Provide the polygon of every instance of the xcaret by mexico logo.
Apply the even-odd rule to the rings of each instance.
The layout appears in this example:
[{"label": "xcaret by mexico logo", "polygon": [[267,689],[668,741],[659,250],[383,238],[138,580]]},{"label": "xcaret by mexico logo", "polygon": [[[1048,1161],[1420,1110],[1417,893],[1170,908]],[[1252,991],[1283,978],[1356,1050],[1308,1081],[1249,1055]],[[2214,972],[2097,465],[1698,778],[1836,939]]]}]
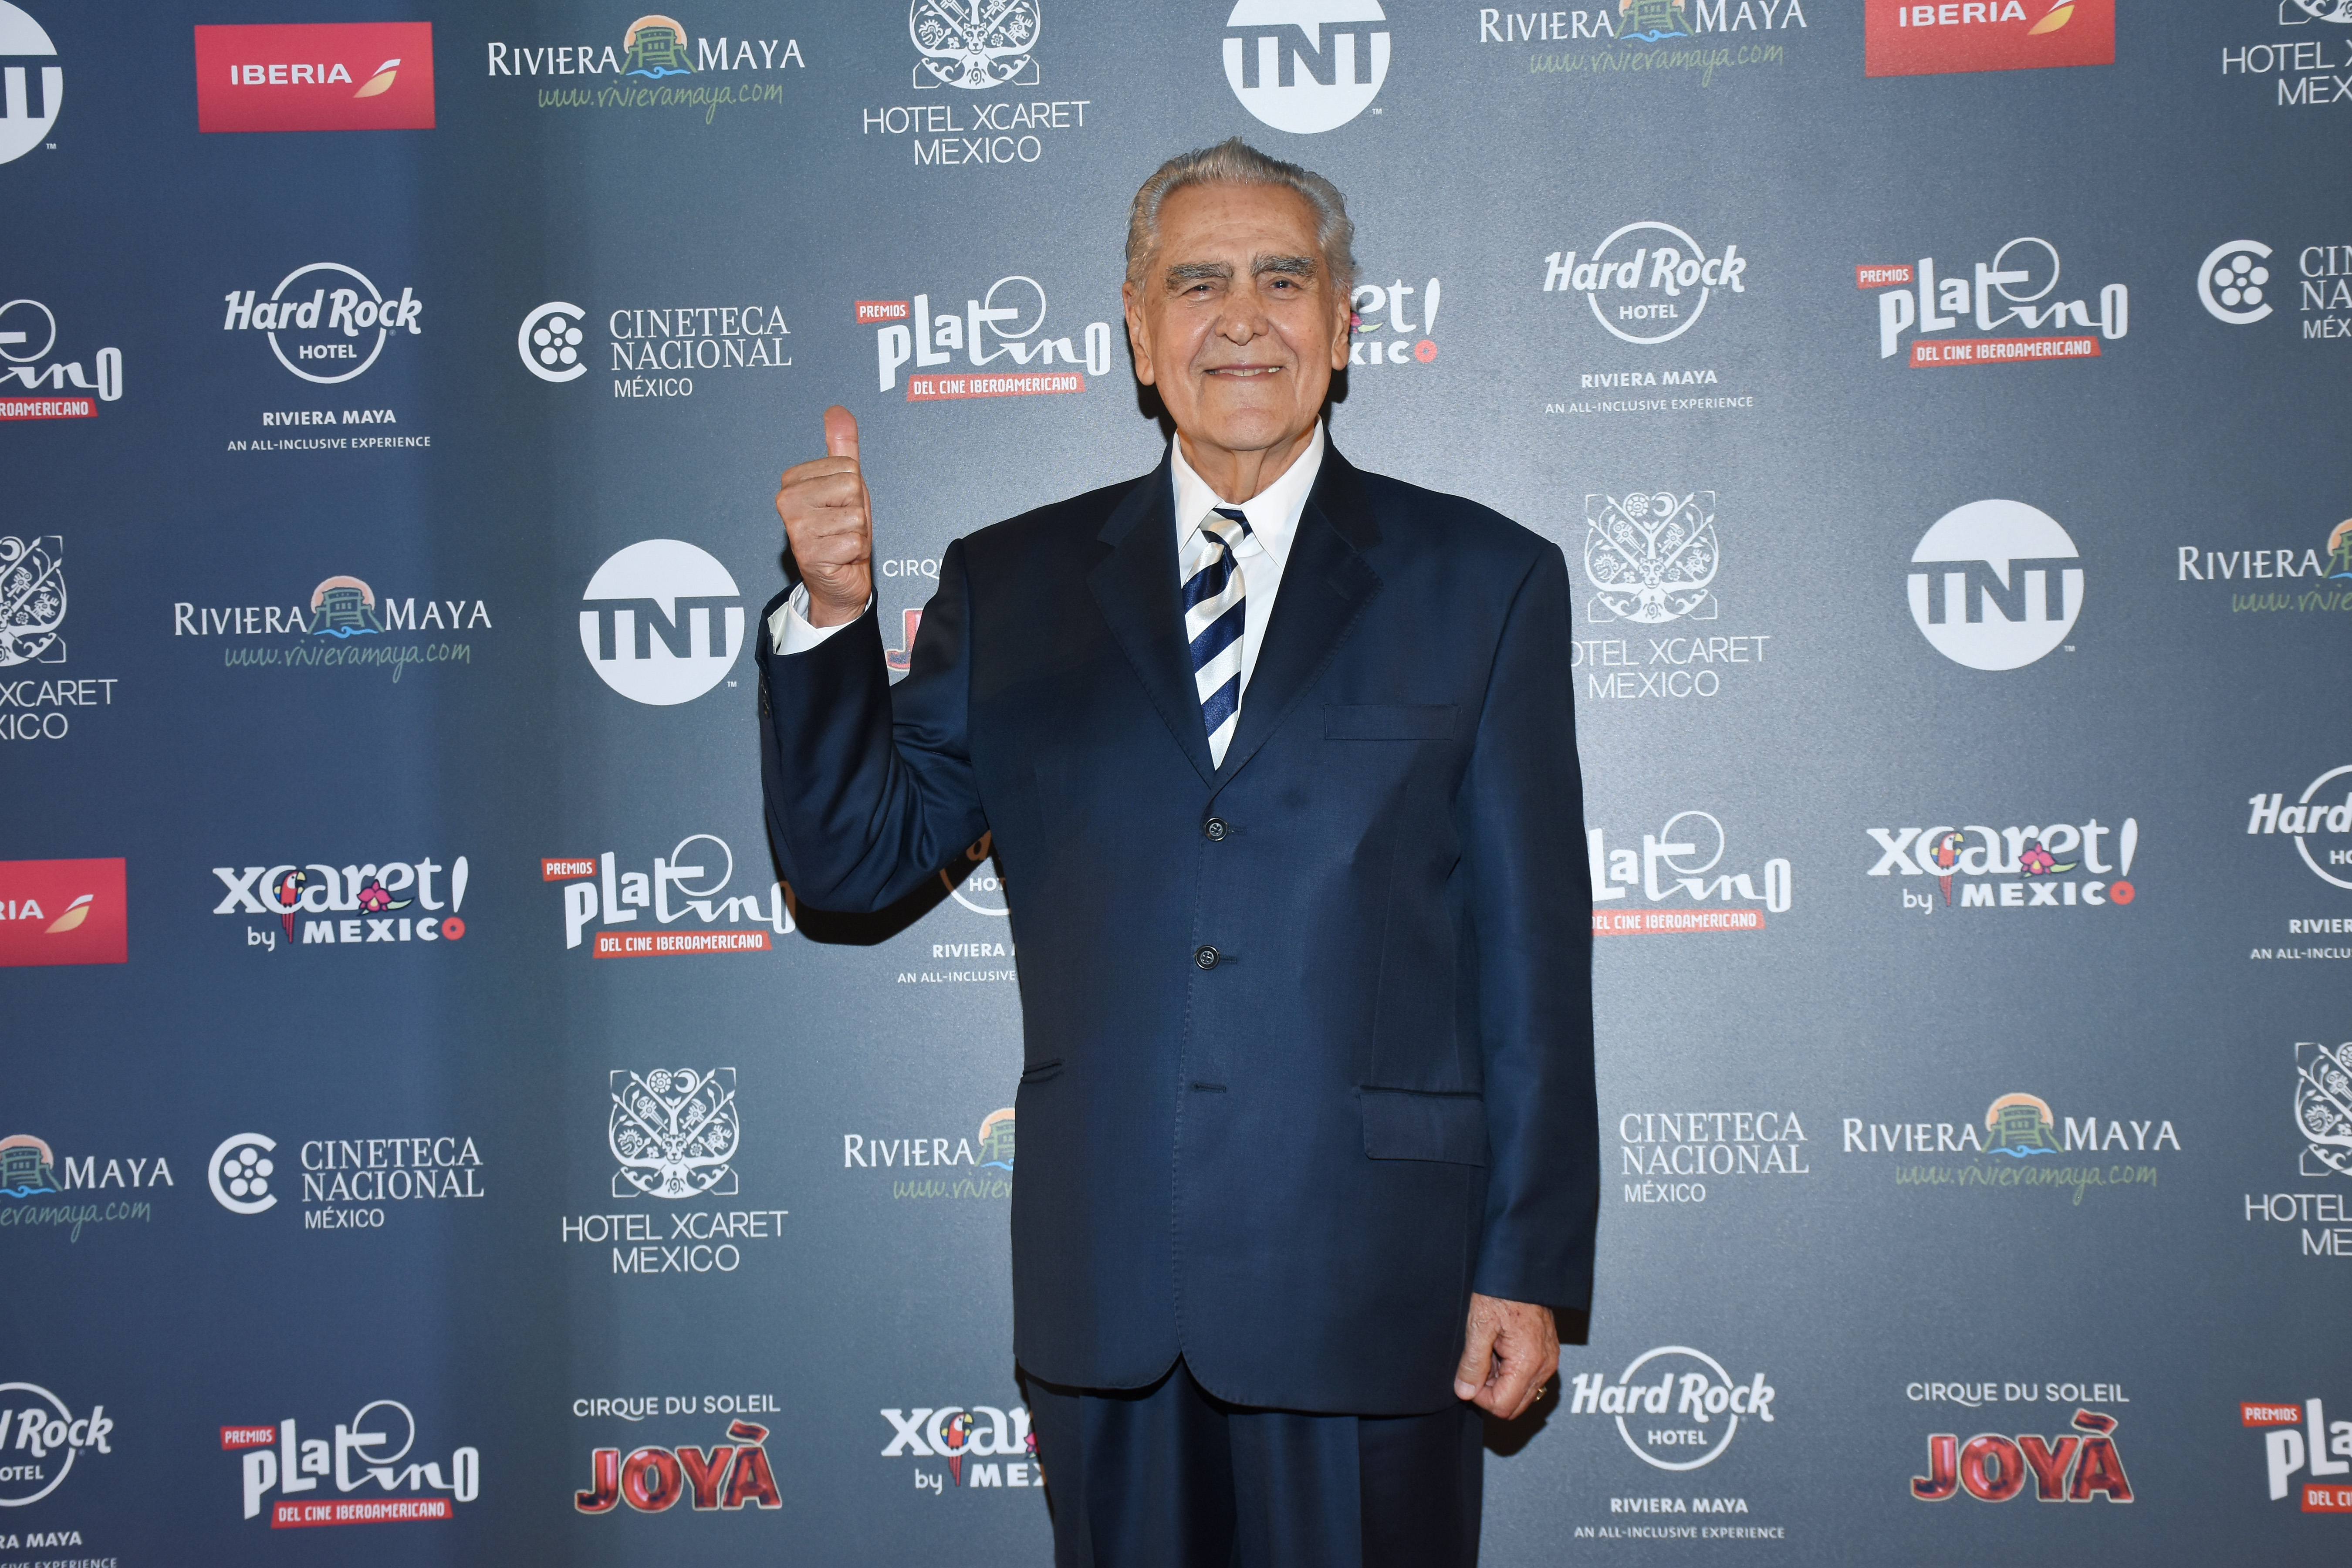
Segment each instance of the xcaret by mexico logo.
[{"label": "xcaret by mexico logo", "polygon": [[[446,867],[425,856],[408,861],[334,866],[318,862],[212,868],[212,872],[226,891],[211,911],[216,916],[264,918],[264,923],[247,926],[245,945],[274,953],[281,937],[286,946],[457,942],[467,935],[467,922],[459,916],[471,876],[468,858],[461,854]],[[436,881],[446,868],[446,882]]]},{"label": "xcaret by mexico logo", "polygon": [[[99,403],[121,400],[123,393],[122,354],[119,347],[101,347],[92,353],[88,371],[80,360],[50,359],[58,345],[59,331],[55,312],[39,300],[21,297],[0,304],[0,420],[95,417]],[[94,395],[74,396],[68,387]],[[20,395],[7,395],[12,382]]]},{"label": "xcaret by mexico logo", "polygon": [[[1989,262],[1978,260],[1969,270],[1939,272],[1934,257],[1923,257],[1915,264],[1858,265],[1855,268],[1857,289],[1880,291],[1876,301],[1879,358],[1895,358],[1907,331],[1916,331],[1906,363],[1912,368],[1988,366],[2102,357],[2101,342],[2125,339],[2129,330],[2128,286],[2116,281],[2072,300],[2056,297],[2063,266],[2055,245],[2036,237],[2021,237],[2002,244]],[[1927,335],[1958,331],[1970,327],[1980,336],[1932,339]]]},{"label": "xcaret by mexico logo", "polygon": [[0,1382],[0,1509],[34,1503],[52,1494],[67,1479],[83,1454],[110,1455],[110,1436],[115,1425],[101,1403],[78,1417],[64,1401],[46,1388],[27,1382]]},{"label": "xcaret by mexico logo", "polygon": [[[262,1425],[221,1426],[221,1451],[239,1454],[244,1519],[256,1520],[268,1503],[272,1529],[451,1520],[455,1505],[478,1500],[481,1459],[477,1447],[457,1446],[446,1459],[420,1458],[418,1423],[408,1406],[396,1400],[378,1399],[362,1406],[348,1423],[332,1424],[332,1438],[303,1438],[295,1417]],[[334,1492],[310,1497],[330,1481]]]},{"label": "xcaret by mexico logo", "polygon": [[121,858],[0,861],[0,967],[127,963],[126,862]]},{"label": "xcaret by mexico logo", "polygon": [[[1109,373],[1113,341],[1108,321],[1087,323],[1078,340],[1042,335],[1049,303],[1041,283],[1023,274],[1000,278],[977,298],[968,298],[961,313],[946,307],[934,313],[929,294],[916,294],[912,300],[860,300],[854,304],[856,322],[876,325],[879,390],[894,390],[900,370],[911,361],[918,373],[908,375],[907,402],[1086,392],[1086,374],[1102,376]],[[955,364],[960,352],[972,368],[998,367],[990,374],[929,370]],[[1056,362],[1069,369],[1054,371]]]},{"label": "xcaret by mexico logo", "polygon": [[2053,517],[2028,503],[2002,499],[1970,502],[1943,515],[1922,537],[1912,556],[1906,592],[1914,623],[1933,647],[1956,663],[1982,671],[2010,671],[2032,664],[2063,644],[2081,612],[2086,577],[2073,540]]},{"label": "xcaret by mexico logo", "polygon": [[1933,878],[1940,893],[1902,887],[1901,910],[1927,913],[1946,910],[2119,909],[2134,904],[2140,892],[2128,879],[2141,838],[2136,816],[2126,816],[2118,830],[2092,816],[2080,823],[1994,826],[1976,825],[1864,829],[1878,855],[1865,874],[1872,877]]},{"label": "xcaret by mexico logo", "polygon": [[41,144],[58,117],[64,93],[62,68],[55,63],[58,54],[45,30],[28,13],[5,0],[0,0],[0,164],[11,162]]},{"label": "xcaret by mexico logo", "polygon": [[433,40],[430,22],[394,22],[195,26],[194,48],[199,131],[213,132],[432,129],[435,123]]},{"label": "xcaret by mexico logo", "polygon": [[1379,0],[1237,0],[1226,20],[1223,47],[1223,73],[1229,88],[1250,115],[1274,129],[1295,134],[1316,134],[1343,127],[1369,109],[1383,85],[1390,68],[1392,40]]},{"label": "xcaret by mexico logo", "polygon": [[[2329,1420],[2321,1398],[2312,1397],[2300,1402],[2241,1404],[2242,1427],[2263,1430],[2268,1500],[2280,1502],[2294,1492],[2304,1512],[2352,1514],[2352,1420]],[[2298,1473],[2306,1478],[2300,1484],[2294,1481]]]},{"label": "xcaret by mexico logo", "polygon": [[[1787,858],[1770,858],[1755,871],[1724,868],[1730,840],[1718,818],[1704,810],[1685,810],[1669,816],[1656,834],[1643,833],[1640,850],[1609,847],[1605,828],[1587,829],[1589,871],[1595,904],[1603,906],[1639,895],[1654,908],[1594,909],[1591,926],[1595,935],[1759,931],[1765,929],[1764,912],[1785,913],[1792,904],[1792,871]],[[1687,898],[1692,908],[1677,907],[1675,900]],[[1718,910],[1705,907],[1711,902],[1725,906]]]},{"label": "xcaret by mexico logo", "polygon": [[2073,1417],[2074,1432],[2046,1438],[2037,1434],[1977,1434],[1963,1442],[1955,1431],[1928,1436],[1928,1473],[1910,1479],[1910,1494],[1919,1501],[1947,1501],[1962,1492],[1981,1502],[2002,1503],[2021,1496],[2030,1480],[2039,1501],[2087,1503],[2099,1498],[2113,1503],[2129,1504],[2136,1499],[2112,1435],[2118,1423],[2114,1416],[2078,1407]]},{"label": "xcaret by mexico logo", "polygon": [[1442,279],[1431,277],[1419,289],[1420,300],[1414,301],[1415,288],[1399,279],[1389,285],[1360,284],[1351,294],[1350,366],[1370,368],[1433,363],[1440,350],[1433,335],[1443,295]]},{"label": "xcaret by mexico logo", "polygon": [[1864,0],[1866,76],[1874,77],[1987,71],[2112,64],[2115,58],[2116,0],[1974,0],[1920,4],[1908,0]]},{"label": "xcaret by mexico logo", "polygon": [[[565,947],[579,948],[584,935],[593,934],[595,958],[772,952],[771,933],[779,938],[795,931],[790,892],[775,879],[764,898],[756,890],[724,896],[737,868],[730,846],[714,835],[696,832],[679,840],[667,857],[654,856],[650,871],[621,870],[615,851],[598,856],[542,858],[542,880],[563,883]],[[630,928],[648,915],[653,924],[646,929],[590,931],[591,925]],[[658,930],[689,920],[695,922],[678,931]]]},{"label": "xcaret by mexico logo", "polygon": [[747,616],[740,590],[729,571],[711,554],[681,540],[654,539],[629,545],[607,559],[590,578],[582,596],[588,606],[579,613],[579,643],[596,674],[611,689],[637,703],[673,707],[710,692],[731,671],[742,647]]},{"label": "xcaret by mexico logo", "polygon": [[1045,1484],[1026,1406],[1003,1408],[976,1404],[971,1406],[885,1408],[878,1411],[894,1436],[879,1453],[885,1458],[934,1458],[945,1461],[943,1470],[914,1467],[914,1489],[943,1495],[947,1489],[970,1490],[1038,1488]]}]

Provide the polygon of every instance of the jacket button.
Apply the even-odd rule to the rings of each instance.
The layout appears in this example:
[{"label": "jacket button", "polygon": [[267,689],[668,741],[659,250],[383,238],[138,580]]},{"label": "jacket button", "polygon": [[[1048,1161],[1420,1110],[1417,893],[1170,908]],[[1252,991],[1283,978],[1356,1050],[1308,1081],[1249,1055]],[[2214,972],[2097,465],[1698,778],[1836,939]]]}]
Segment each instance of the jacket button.
[{"label": "jacket button", "polygon": [[1194,963],[1203,971],[1214,969],[1220,960],[1220,955],[1217,949],[1212,945],[1203,945],[1197,949],[1193,955]]},{"label": "jacket button", "polygon": [[1229,826],[1222,819],[1212,816],[1203,823],[1202,829],[1205,837],[1212,841],[1222,841],[1226,836]]}]

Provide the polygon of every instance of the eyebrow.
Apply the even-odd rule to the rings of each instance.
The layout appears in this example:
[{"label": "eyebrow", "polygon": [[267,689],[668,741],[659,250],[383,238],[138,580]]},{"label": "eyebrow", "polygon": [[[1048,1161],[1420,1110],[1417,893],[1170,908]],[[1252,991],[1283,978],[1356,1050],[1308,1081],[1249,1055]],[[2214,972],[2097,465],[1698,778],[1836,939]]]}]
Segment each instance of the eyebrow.
[{"label": "eyebrow", "polygon": [[[1166,270],[1164,280],[1169,287],[1178,289],[1205,281],[1231,282],[1235,273],[1230,264],[1223,262],[1176,263]],[[1252,258],[1249,270],[1254,278],[1276,275],[1311,279],[1317,271],[1315,258],[1304,256],[1259,254]]]},{"label": "eyebrow", "polygon": [[1315,259],[1302,256],[1274,256],[1262,254],[1253,258],[1251,269],[1253,276],[1262,277],[1271,273],[1311,278],[1315,270]]}]

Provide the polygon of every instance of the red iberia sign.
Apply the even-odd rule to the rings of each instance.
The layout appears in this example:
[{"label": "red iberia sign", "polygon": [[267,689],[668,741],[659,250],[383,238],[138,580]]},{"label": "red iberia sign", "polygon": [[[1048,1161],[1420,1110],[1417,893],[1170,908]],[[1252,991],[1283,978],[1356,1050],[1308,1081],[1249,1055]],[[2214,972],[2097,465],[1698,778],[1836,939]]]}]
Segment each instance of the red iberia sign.
[{"label": "red iberia sign", "polygon": [[0,861],[0,966],[19,966],[123,963],[127,961],[126,872],[123,858],[57,860]]},{"label": "red iberia sign", "polygon": [[431,23],[402,22],[195,26],[194,42],[199,130],[203,132],[430,129],[436,124]]},{"label": "red iberia sign", "polygon": [[2115,60],[2115,0],[1966,0],[1962,3],[1921,4],[1912,0],[1864,0],[1866,74],[1871,77],[1969,72],[2110,64]]}]

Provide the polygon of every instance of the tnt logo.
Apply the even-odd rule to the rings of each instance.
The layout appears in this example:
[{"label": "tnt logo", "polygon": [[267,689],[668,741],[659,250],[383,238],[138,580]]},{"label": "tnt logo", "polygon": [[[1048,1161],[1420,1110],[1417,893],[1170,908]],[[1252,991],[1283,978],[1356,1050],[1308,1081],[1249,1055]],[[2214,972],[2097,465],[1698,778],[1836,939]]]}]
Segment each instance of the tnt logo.
[{"label": "tnt logo", "polygon": [[2044,512],[2020,501],[1996,500],[1970,503],[1946,514],[1923,537],[1914,552],[1907,593],[1915,624],[1938,652],[1968,668],[1989,671],[2015,669],[2034,662],[2062,643],[2075,623],[2083,602],[2084,576],[2074,544],[2063,528]]},{"label": "tnt logo", "polygon": [[1352,121],[1372,103],[1385,80],[1391,59],[1390,31],[1361,29],[1351,25],[1386,21],[1378,0],[1238,0],[1228,18],[1223,47],[1225,77],[1236,98],[1252,115],[1270,127],[1300,135],[1331,131]]},{"label": "tnt logo", "polygon": [[603,563],[587,584],[579,618],[581,647],[598,675],[611,689],[635,702],[667,707],[693,700],[713,689],[732,668],[742,646],[746,618],[738,586],[727,569],[712,555],[686,542],[660,538],[630,545]]}]

